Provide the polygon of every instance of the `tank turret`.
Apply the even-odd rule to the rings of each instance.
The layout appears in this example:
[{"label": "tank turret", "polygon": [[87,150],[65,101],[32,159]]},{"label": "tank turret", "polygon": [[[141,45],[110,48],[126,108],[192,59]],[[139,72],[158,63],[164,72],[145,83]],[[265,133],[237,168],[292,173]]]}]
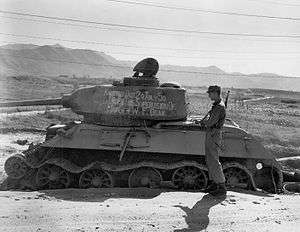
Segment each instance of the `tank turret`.
[{"label": "tank turret", "polygon": [[158,79],[154,76],[158,70],[158,63],[152,58],[147,58],[139,63],[137,69],[135,66],[133,77],[124,78],[122,82],[116,82],[112,85],[105,85],[81,88],[68,95],[65,95],[61,98],[33,100],[0,103],[0,107],[28,106],[35,105],[61,105],[67,108],[71,108],[73,112],[84,116],[84,122],[106,125],[130,126],[149,125],[159,121],[172,121],[185,120],[187,115],[185,97],[185,89],[166,85],[159,86]]}]

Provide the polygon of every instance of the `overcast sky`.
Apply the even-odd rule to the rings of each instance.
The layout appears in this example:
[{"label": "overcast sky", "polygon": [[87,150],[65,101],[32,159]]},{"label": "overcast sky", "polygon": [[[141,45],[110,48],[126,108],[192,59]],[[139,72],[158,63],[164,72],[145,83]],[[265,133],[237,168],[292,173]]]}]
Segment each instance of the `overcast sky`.
[{"label": "overcast sky", "polygon": [[[142,30],[128,29],[112,27],[89,25],[89,27],[83,27],[24,20],[24,18],[31,20],[35,18],[0,13],[1,32],[22,35],[48,37],[65,40],[89,41],[136,46],[141,48],[124,47],[51,40],[16,37],[0,34],[1,45],[9,42],[32,43],[41,45],[58,43],[64,46],[74,48],[84,48],[102,51],[119,59],[136,60],[146,57],[143,54],[157,58],[160,63],[167,64],[202,66],[215,65],[229,72],[257,73],[268,72],[294,76],[300,76],[300,38],[269,38],[225,36],[182,33],[169,35],[147,30],[148,33],[141,33]],[[0,0],[0,9],[9,11],[61,17],[101,22],[150,27],[217,32],[274,35],[300,35],[300,20],[285,20],[225,15],[179,10],[162,9],[148,6],[132,5],[103,0]],[[183,7],[197,9],[208,9],[221,11],[274,16],[300,18],[300,0],[191,0],[187,1],[173,0],[146,0],[142,2],[149,2],[161,5]],[[140,47],[155,47],[188,50],[166,50]],[[233,52],[229,53],[214,52],[219,50]],[[106,28],[114,28],[118,30],[110,30]],[[54,21],[45,19],[37,19],[47,21]],[[15,18],[23,18],[21,21]]]}]

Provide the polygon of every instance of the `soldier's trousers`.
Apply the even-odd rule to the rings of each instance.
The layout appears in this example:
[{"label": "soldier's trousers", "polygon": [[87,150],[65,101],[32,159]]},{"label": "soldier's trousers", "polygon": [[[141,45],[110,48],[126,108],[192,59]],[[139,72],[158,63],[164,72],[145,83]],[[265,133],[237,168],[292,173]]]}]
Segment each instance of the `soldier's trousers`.
[{"label": "soldier's trousers", "polygon": [[209,175],[209,179],[218,184],[220,183],[224,183],[225,179],[221,164],[219,161],[219,157],[221,145],[221,131],[218,129],[211,129],[206,132],[205,148],[205,152],[206,164],[208,169]]}]

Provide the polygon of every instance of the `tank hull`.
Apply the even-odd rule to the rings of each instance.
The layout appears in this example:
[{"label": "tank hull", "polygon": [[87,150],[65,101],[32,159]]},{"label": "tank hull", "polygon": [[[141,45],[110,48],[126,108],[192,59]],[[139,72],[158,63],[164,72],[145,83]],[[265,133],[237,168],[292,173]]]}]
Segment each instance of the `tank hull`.
[{"label": "tank hull", "polygon": [[[126,137],[130,136],[126,149],[127,152],[136,152],[176,154],[181,154],[199,156],[205,156],[205,129],[196,124],[185,125],[184,123],[179,122],[177,123],[164,123],[154,127],[113,127],[90,124],[79,124],[65,131],[60,131],[58,135],[40,146],[47,147],[67,148],[76,149],[109,150],[121,152],[123,148]],[[231,126],[225,126],[222,132],[222,136],[221,157],[243,158],[262,159],[273,159],[272,155],[251,135],[239,128]]]},{"label": "tank hull", "polygon": [[[175,187],[185,189],[195,189],[200,190],[206,187],[208,179],[207,169],[205,163],[205,152],[204,148],[205,138],[205,129],[194,123],[186,121],[187,122],[160,123],[153,127],[113,127],[90,124],[74,124],[68,127],[60,127],[43,143],[31,148],[24,153],[23,163],[25,162],[28,169],[24,175],[19,178],[14,178],[18,185],[34,188],[101,187],[158,187],[162,181],[169,181]],[[237,127],[226,125],[222,131],[223,137],[220,160],[223,166],[225,175],[231,180],[227,183],[232,187],[253,188],[261,188],[271,192],[281,188],[282,180],[281,167],[264,147],[249,134]],[[56,177],[58,173],[65,173],[61,180],[68,181],[61,186],[56,184],[48,185]],[[45,175],[48,181],[45,185],[42,181]],[[257,168],[258,163],[263,168]],[[191,176],[197,176],[194,180]]]}]

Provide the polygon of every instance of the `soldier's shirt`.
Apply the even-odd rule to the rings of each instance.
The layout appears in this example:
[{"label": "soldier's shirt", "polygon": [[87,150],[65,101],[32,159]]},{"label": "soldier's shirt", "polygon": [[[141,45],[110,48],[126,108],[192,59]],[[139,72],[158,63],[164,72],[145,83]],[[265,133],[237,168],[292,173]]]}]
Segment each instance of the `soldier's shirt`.
[{"label": "soldier's shirt", "polygon": [[225,121],[226,115],[225,105],[223,101],[221,100],[219,100],[214,102],[210,111],[209,112],[209,118],[203,122],[209,129],[215,129],[213,128],[220,129],[223,127]]}]

